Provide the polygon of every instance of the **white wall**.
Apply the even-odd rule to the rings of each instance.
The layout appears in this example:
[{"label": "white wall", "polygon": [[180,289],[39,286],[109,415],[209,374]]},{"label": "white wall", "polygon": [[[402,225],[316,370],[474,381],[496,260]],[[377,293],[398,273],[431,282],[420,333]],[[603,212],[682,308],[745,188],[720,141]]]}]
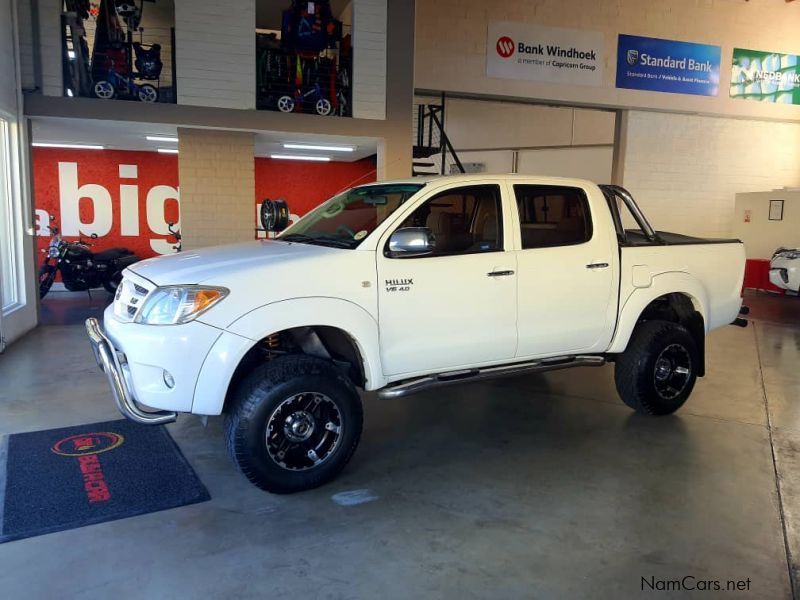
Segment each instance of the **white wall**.
[{"label": "white wall", "polygon": [[52,96],[63,96],[63,81],[61,21],[62,0],[30,0],[38,4],[38,30],[40,46],[42,94]]},{"label": "white wall", "polygon": [[519,152],[517,172],[525,174],[582,178],[598,183],[610,183],[613,157],[613,145],[597,147],[583,147],[531,150],[524,150]]},{"label": "white wall", "polygon": [[[454,98],[446,98],[445,129],[462,162],[482,163],[487,173],[508,173],[513,171],[513,151],[518,151],[517,173],[584,178],[604,183],[611,182],[611,173],[616,112],[546,106],[515,102],[504,102]],[[415,103],[439,104],[440,98],[417,96]]]},{"label": "white wall", "polygon": [[[797,33],[800,29],[800,11],[797,4],[778,0],[598,0],[507,0],[491,3],[481,0],[417,0],[416,8],[415,88],[422,90],[440,90],[503,97],[527,98],[599,106],[654,108],[665,110],[800,120],[800,106],[779,105],[728,98],[733,46],[791,54],[800,51]],[[602,86],[562,85],[545,82],[490,78],[486,76],[487,25],[491,21],[509,21],[602,32],[604,36],[605,56]],[[720,92],[717,98],[621,89],[615,89],[617,37],[619,33],[688,41],[722,46]]]},{"label": "white wall", "polygon": [[[743,241],[748,258],[761,259],[769,259],[778,247],[800,248],[800,192],[776,190],[771,192],[737,194],[736,198],[733,228],[733,235]],[[770,199],[784,200],[782,220],[769,220]],[[745,221],[746,211],[749,211],[749,222]]]},{"label": "white wall", "polygon": [[623,161],[622,183],[635,197],[656,229],[708,236],[731,236],[736,193],[800,186],[800,124],[730,119],[650,112],[629,111],[623,125],[625,141]]},{"label": "white wall", "polygon": [[[14,254],[11,260],[16,274],[15,304],[0,317],[0,333],[6,342],[11,342],[36,325],[37,319],[36,269],[32,235],[26,230],[31,221],[30,185],[28,164],[27,143],[20,91],[21,72],[19,66],[19,55],[15,47],[18,37],[17,16],[12,6],[12,0],[0,0],[0,80],[3,84],[0,88],[0,116],[9,123],[10,143],[8,162],[9,181],[3,181],[7,186],[0,199],[8,201],[8,206],[0,203],[0,209],[10,225]],[[7,260],[0,264],[10,271]],[[10,273],[4,271],[0,277],[11,277]],[[10,299],[6,298],[4,303],[9,303]]]},{"label": "white wall", "polygon": [[387,0],[353,0],[352,29],[353,51],[353,117],[368,119],[386,119],[386,88],[387,66],[386,50],[387,36]]},{"label": "white wall", "polygon": [[232,4],[210,0],[175,0],[177,92],[179,104],[245,109],[255,109],[255,0],[242,0]]}]

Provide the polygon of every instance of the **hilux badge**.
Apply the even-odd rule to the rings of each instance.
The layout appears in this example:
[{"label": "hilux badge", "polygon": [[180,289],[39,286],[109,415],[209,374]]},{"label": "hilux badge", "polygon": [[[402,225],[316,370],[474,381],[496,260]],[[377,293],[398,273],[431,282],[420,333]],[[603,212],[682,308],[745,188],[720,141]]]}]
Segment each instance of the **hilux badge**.
[{"label": "hilux badge", "polygon": [[410,289],[413,284],[413,278],[404,278],[402,279],[389,279],[385,280],[385,288],[387,292],[397,292],[410,291]]}]

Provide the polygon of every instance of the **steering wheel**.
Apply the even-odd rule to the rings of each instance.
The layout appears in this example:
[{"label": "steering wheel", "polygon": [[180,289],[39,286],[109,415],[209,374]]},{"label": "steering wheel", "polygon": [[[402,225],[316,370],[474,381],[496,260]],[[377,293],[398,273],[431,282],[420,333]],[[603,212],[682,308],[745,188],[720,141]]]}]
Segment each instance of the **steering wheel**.
[{"label": "steering wheel", "polygon": [[337,233],[343,232],[350,236],[350,237],[355,238],[355,233],[351,228],[346,225],[342,224],[337,227],[336,232]]}]

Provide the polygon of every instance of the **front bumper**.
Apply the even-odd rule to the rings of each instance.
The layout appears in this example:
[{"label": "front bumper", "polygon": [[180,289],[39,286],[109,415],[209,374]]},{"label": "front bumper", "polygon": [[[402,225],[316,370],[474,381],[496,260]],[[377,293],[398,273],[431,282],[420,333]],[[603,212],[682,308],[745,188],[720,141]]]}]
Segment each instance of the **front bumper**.
[{"label": "front bumper", "polygon": [[176,421],[177,413],[169,411],[148,412],[141,409],[133,397],[124,377],[122,367],[114,347],[103,332],[97,319],[89,318],[86,322],[86,329],[98,365],[107,376],[115,402],[119,410],[125,417],[142,424],[159,425]]}]

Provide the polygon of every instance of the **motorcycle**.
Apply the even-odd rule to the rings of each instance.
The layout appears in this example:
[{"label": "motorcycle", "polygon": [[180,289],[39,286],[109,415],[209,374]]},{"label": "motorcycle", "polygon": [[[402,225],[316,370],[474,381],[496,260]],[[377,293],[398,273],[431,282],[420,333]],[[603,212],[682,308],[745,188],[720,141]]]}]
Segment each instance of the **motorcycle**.
[{"label": "motorcycle", "polygon": [[[39,272],[39,286],[40,298],[44,298],[51,288],[57,272],[61,271],[62,281],[68,291],[88,291],[92,289],[102,287],[111,294],[115,294],[122,279],[122,270],[141,259],[126,248],[113,248],[95,253],[90,248],[91,244],[80,238],[76,243],[63,240],[58,227],[50,225],[49,229],[52,237],[48,247],[42,251],[45,256]],[[91,239],[97,239],[97,234],[92,234]]]},{"label": "motorcycle", "polygon": [[173,248],[177,252],[181,252],[182,246],[182,236],[179,230],[174,229],[175,223],[170,221],[168,224],[168,232],[175,238],[176,244]]}]

